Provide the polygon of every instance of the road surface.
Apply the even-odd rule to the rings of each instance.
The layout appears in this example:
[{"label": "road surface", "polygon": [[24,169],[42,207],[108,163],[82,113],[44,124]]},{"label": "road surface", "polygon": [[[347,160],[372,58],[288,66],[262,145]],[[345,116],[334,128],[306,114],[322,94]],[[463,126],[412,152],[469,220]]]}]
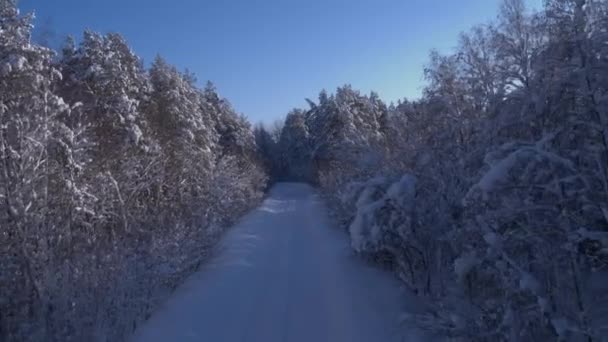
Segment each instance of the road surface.
[{"label": "road surface", "polygon": [[354,255],[349,245],[348,236],[341,230],[331,226],[323,203],[311,187],[303,184],[281,183],[274,187],[269,196],[260,207],[249,214],[227,233],[214,257],[173,294],[171,298],[146,322],[135,333],[132,341],[151,342],[161,341],[234,342],[362,342],[423,341],[422,334],[398,321],[404,312],[416,309],[415,298],[400,286],[398,281],[389,273],[367,264]]}]

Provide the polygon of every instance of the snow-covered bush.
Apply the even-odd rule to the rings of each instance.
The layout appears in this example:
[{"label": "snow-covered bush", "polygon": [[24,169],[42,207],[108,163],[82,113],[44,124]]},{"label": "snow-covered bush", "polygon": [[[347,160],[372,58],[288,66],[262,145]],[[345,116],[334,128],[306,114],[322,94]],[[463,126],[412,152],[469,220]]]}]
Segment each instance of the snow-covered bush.
[{"label": "snow-covered bush", "polygon": [[485,328],[500,334],[505,329],[512,329],[525,339],[550,338],[551,332],[546,329],[556,322],[568,323],[554,328],[554,332],[564,338],[583,339],[587,336],[600,336],[606,317],[590,315],[595,304],[592,298],[600,298],[605,289],[593,289],[589,280],[595,272],[602,271],[608,260],[600,251],[606,247],[606,232],[602,230],[600,209],[591,199],[597,189],[589,188],[589,181],[573,161],[548,150],[557,137],[551,134],[535,144],[508,144],[487,155],[486,160],[488,167],[464,199],[466,204],[465,223],[473,234],[482,237],[483,243],[469,243],[464,247],[478,252],[479,264],[471,273],[476,280],[471,289],[476,295],[470,300],[481,309],[479,316],[486,324]]}]

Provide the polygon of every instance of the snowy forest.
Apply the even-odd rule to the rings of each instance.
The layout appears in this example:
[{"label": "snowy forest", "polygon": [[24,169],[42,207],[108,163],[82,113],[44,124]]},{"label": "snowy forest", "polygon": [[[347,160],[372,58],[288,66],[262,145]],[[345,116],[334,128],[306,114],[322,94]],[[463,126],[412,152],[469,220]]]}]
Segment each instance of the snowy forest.
[{"label": "snowy forest", "polygon": [[457,49],[448,55],[432,51],[425,73],[428,84],[421,99],[386,105],[375,92],[367,96],[345,85],[332,94],[322,91],[317,102],[309,100],[310,108],[293,110],[287,116],[280,135],[257,129],[258,144],[275,177],[313,182],[326,194],[340,221],[348,228],[354,250],[391,268],[403,282],[433,305],[430,313],[409,318],[429,329],[463,341],[599,341],[608,337],[608,1],[589,0],[547,0],[543,10],[533,14],[525,9],[521,0],[505,0],[494,23],[474,27],[461,35]]},{"label": "snowy forest", "polygon": [[121,35],[85,32],[78,45],[70,38],[59,53],[31,42],[33,17],[19,14],[12,0],[0,0],[0,227],[0,341],[118,341],[131,331],[167,293],[195,269],[223,228],[260,201],[268,178],[256,153],[255,140],[249,123],[232,109],[228,101],[220,97],[212,85],[200,90],[193,75],[178,70],[159,57],[146,70]]},{"label": "snowy forest", "polygon": [[270,184],[280,181],[308,182],[319,188],[335,219],[347,230],[355,253],[392,272],[429,305],[426,313],[404,319],[454,341],[604,341],[608,333],[608,0],[546,0],[541,11],[526,10],[522,0],[505,0],[494,22],[477,26],[461,34],[457,48],[448,54],[432,51],[425,71],[426,85],[421,98],[386,104],[377,93],[364,94],[346,85],[331,93],[324,91],[304,109],[294,109],[272,127],[251,124],[222,98],[211,83],[201,90],[193,73],[180,71],[159,56],[147,68],[120,35],[86,32],[77,40],[69,38],[58,52],[32,42],[33,16],[19,13],[14,0],[0,1],[0,341],[121,341],[178,285],[199,266],[225,229],[250,209],[259,204]]}]

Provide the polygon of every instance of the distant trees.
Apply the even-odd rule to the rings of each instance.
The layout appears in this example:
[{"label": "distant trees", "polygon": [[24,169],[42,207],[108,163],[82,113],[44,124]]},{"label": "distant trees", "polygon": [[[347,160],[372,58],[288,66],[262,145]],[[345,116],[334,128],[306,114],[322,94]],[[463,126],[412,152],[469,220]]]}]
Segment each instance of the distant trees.
[{"label": "distant trees", "polygon": [[287,116],[281,134],[279,144],[283,172],[285,177],[314,182],[327,182],[327,185],[337,180],[322,177],[329,177],[335,171],[339,173],[348,169],[357,170],[361,168],[362,164],[373,162],[382,149],[384,137],[382,133],[387,127],[388,109],[375,92],[368,96],[362,95],[347,85],[338,89],[336,95],[329,95],[324,91],[320,92],[318,104],[309,100],[311,108],[307,111],[296,109],[290,112]]},{"label": "distant trees", "polygon": [[52,51],[31,42],[31,16],[20,16],[13,0],[0,0],[0,254],[0,338],[4,341],[40,341],[121,340],[152,310],[163,294],[196,268],[222,229],[260,199],[267,179],[251,128],[211,86],[199,90],[192,75],[180,72],[159,57],[147,71],[120,35],[86,32],[78,45],[72,38],[67,41],[59,57]]},{"label": "distant trees", "polygon": [[608,1],[573,0],[550,0],[540,13],[527,13],[522,0],[505,0],[495,23],[476,27],[462,35],[456,52],[445,55],[433,52],[425,72],[428,84],[421,99],[386,107],[374,94],[364,97],[348,87],[339,88],[334,96],[321,92],[320,101],[305,112],[296,110],[290,114],[282,135],[293,138],[283,143],[286,170],[311,168],[310,176],[326,193],[348,227],[354,249],[391,265],[399,277],[418,293],[431,299],[435,306],[430,314],[413,317],[419,324],[461,340],[547,340],[600,341],[606,334],[607,277],[608,251],[608,63]]},{"label": "distant trees", "polygon": [[312,180],[311,167],[310,161],[312,152],[310,147],[309,136],[309,130],[305,122],[306,118],[304,112],[299,110],[294,110],[287,115],[279,140],[279,149],[281,166],[280,168],[285,174],[290,179],[307,182]]},{"label": "distant trees", "polygon": [[254,127],[254,134],[256,145],[258,149],[257,153],[262,160],[271,180],[279,180],[283,174],[281,167],[281,155],[279,141],[283,126],[283,121],[276,121],[272,126],[268,127],[260,123]]}]

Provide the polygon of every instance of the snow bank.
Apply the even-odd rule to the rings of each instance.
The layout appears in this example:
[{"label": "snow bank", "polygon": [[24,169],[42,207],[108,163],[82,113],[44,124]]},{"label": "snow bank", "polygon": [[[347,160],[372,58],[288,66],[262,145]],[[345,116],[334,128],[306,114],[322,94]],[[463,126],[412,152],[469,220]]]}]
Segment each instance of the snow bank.
[{"label": "snow bank", "polygon": [[546,138],[534,144],[514,143],[505,144],[496,151],[491,152],[486,155],[484,159],[487,168],[477,183],[472,186],[463,200],[465,206],[473,202],[476,194],[480,194],[482,199],[486,202],[490,193],[499,191],[501,187],[513,182],[519,181],[521,177],[525,176],[524,169],[532,167],[539,169],[545,169],[555,173],[555,170],[562,170],[566,173],[572,173],[576,171],[572,162],[567,159],[562,157],[555,153],[548,151],[543,148]]},{"label": "snow bank", "polygon": [[354,192],[358,194],[355,204],[356,213],[353,220],[349,227],[352,247],[359,252],[376,252],[382,250],[385,233],[399,228],[388,223],[397,221],[392,216],[409,216],[414,204],[416,181],[415,177],[405,174],[399,181],[391,183],[384,177],[374,178],[365,183],[352,184],[349,194],[342,198],[352,200]]}]

